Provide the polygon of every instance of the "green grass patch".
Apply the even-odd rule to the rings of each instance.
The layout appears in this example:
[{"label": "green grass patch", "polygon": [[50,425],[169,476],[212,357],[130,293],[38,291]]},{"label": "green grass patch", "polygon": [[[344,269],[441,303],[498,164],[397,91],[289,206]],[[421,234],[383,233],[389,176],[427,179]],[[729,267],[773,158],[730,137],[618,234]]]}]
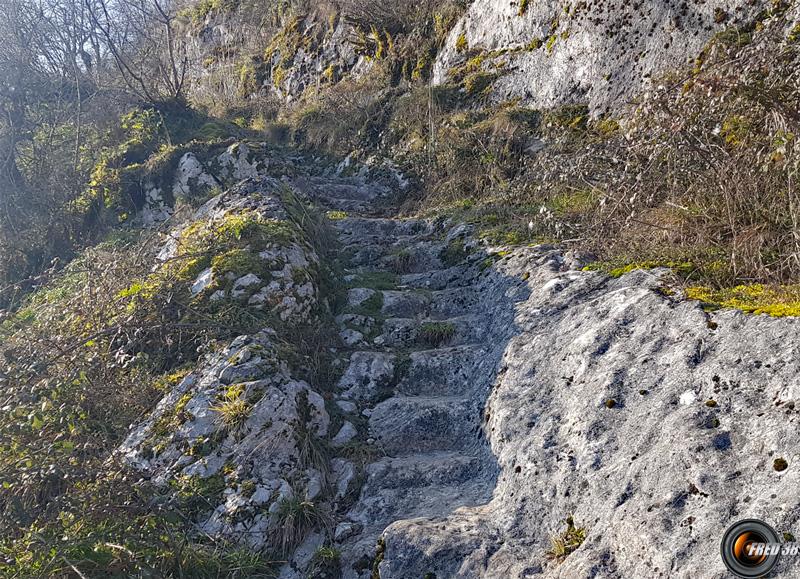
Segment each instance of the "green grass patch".
[{"label": "green grass patch", "polygon": [[419,329],[417,336],[419,341],[423,344],[434,348],[439,347],[449,342],[454,336],[456,332],[456,328],[454,324],[447,322],[429,322],[423,324]]},{"label": "green grass patch", "polygon": [[651,260],[628,262],[621,260],[614,260],[612,261],[599,261],[588,265],[583,268],[584,271],[601,271],[614,278],[618,278],[626,274],[636,270],[643,270],[659,268],[668,268],[680,275],[687,276],[697,269],[693,262],[683,261]]}]

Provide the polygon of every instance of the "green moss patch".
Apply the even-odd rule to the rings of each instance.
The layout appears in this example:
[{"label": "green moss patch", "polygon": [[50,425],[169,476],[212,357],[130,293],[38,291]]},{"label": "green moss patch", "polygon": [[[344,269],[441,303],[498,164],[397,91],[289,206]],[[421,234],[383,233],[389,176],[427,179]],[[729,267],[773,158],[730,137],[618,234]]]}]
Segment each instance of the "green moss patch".
[{"label": "green moss patch", "polygon": [[713,289],[709,287],[699,286],[690,287],[685,290],[687,298],[700,301],[708,309],[729,308],[736,309],[755,314],[765,314],[775,317],[800,316],[800,286],[796,285],[770,286],[762,284],[747,284],[724,289]]}]

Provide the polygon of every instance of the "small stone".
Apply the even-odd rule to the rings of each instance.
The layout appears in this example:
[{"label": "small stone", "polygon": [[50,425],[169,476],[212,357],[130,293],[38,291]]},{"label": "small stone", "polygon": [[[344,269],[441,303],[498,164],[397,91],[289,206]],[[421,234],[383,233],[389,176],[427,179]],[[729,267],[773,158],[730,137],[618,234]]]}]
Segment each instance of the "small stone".
[{"label": "small stone", "polygon": [[256,490],[250,498],[251,502],[258,505],[266,504],[271,499],[272,495],[272,490],[262,485],[257,485]]},{"label": "small stone", "polygon": [[336,542],[340,542],[354,536],[360,532],[362,527],[359,523],[347,522],[342,522],[337,525],[334,535],[334,539]]},{"label": "small stone", "polygon": [[368,288],[354,288],[349,290],[348,291],[348,306],[354,307],[360,305],[367,300],[377,293],[373,290]]},{"label": "small stone", "polygon": [[210,301],[215,302],[223,300],[225,297],[225,291],[221,290],[217,290],[209,297]]},{"label": "small stone", "polygon": [[617,407],[617,401],[613,399],[610,398],[605,401],[605,406],[610,409],[615,407],[616,405]]},{"label": "small stone", "polygon": [[780,472],[785,471],[788,467],[788,463],[785,459],[781,458],[776,458],[773,463],[773,467],[775,471]]},{"label": "small stone", "polygon": [[706,401],[705,404],[707,407],[712,407],[712,408],[717,406],[717,402],[713,399],[710,399]]},{"label": "small stone", "polygon": [[343,330],[339,334],[341,338],[345,345],[351,347],[363,341],[364,335],[360,332],[348,328]]},{"label": "small stone", "polygon": [[331,460],[332,470],[336,480],[336,499],[341,499],[346,495],[352,483],[356,476],[356,472],[355,465],[350,461],[339,458]]},{"label": "small stone", "polygon": [[688,406],[692,404],[696,401],[696,395],[692,390],[687,390],[680,395],[679,399],[679,403],[682,405]]},{"label": "small stone", "polygon": [[209,286],[210,286],[213,281],[213,274],[211,268],[207,268],[200,273],[197,277],[193,283],[191,287],[191,292],[193,295],[197,295]]},{"label": "small stone", "polygon": [[344,400],[339,400],[335,402],[339,408],[344,412],[351,413],[356,412],[357,408],[356,404],[352,402]]},{"label": "small stone", "polygon": [[348,443],[358,434],[357,430],[351,422],[346,421],[341,428],[332,441],[332,445],[337,447],[342,446]]},{"label": "small stone", "polygon": [[306,497],[309,501],[315,499],[321,492],[323,487],[322,474],[316,469],[307,469],[306,474],[308,477],[308,482],[306,492]]},{"label": "small stone", "polygon": [[263,305],[267,300],[270,294],[269,288],[264,287],[256,293],[251,296],[248,301],[248,305],[257,306]]},{"label": "small stone", "polygon": [[261,283],[261,279],[256,274],[250,273],[237,279],[234,283],[234,288],[240,288],[247,287]]}]

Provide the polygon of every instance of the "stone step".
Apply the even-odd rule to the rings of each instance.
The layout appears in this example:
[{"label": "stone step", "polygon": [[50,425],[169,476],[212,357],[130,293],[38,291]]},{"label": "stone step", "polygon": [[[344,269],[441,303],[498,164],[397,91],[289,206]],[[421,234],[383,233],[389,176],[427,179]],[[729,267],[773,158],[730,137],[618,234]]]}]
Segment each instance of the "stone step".
[{"label": "stone step", "polygon": [[465,287],[475,283],[479,272],[468,264],[460,264],[448,268],[425,272],[408,274],[400,276],[400,285],[415,288],[428,289],[432,291],[458,287]]},{"label": "stone step", "polygon": [[395,236],[373,235],[357,235],[339,234],[338,238],[344,252],[354,250],[367,245],[371,245],[385,247],[399,248],[427,239],[419,235],[399,235]]},{"label": "stone step", "polygon": [[465,315],[478,305],[478,295],[469,288],[453,288],[438,291],[420,290],[388,290],[383,292],[383,304],[381,312],[384,316],[405,317],[423,317],[435,319]]},{"label": "stone step", "polygon": [[486,332],[487,320],[484,316],[471,314],[450,318],[438,319],[392,318],[384,320],[381,333],[372,341],[375,345],[388,348],[433,348],[462,345],[481,341]]},{"label": "stone step", "polygon": [[418,219],[400,219],[353,217],[348,217],[333,221],[332,225],[334,229],[342,235],[351,237],[376,236],[384,238],[391,238],[399,236],[406,236],[429,235],[434,232],[434,225],[429,221]]},{"label": "stone step", "polygon": [[480,420],[480,411],[470,399],[459,397],[418,397],[394,396],[377,405],[371,414],[369,424],[371,435],[376,441],[376,445],[382,448],[389,456],[406,456],[421,452],[444,451],[467,451],[475,448],[481,437]]},{"label": "stone step", "polygon": [[398,458],[385,458],[369,465],[366,470],[366,480],[361,492],[361,498],[356,506],[348,515],[348,519],[359,522],[366,528],[377,527],[381,529],[396,520],[421,516],[429,517],[446,514],[456,507],[488,501],[491,497],[495,473],[479,457],[453,452],[433,452]]},{"label": "stone step", "polygon": [[382,244],[356,244],[345,250],[344,255],[351,269],[359,271],[390,271],[398,274],[419,273],[444,268],[443,264],[439,257],[443,243],[436,241],[419,241],[411,244],[395,243],[390,245]]},{"label": "stone step", "polygon": [[[408,368],[397,387],[398,394],[409,396],[449,396],[465,394],[476,380],[476,374],[481,371],[487,348],[481,345],[466,345],[454,347],[420,351],[411,353]],[[491,372],[493,368],[487,368],[487,372]]]},{"label": "stone step", "polygon": [[360,200],[354,199],[326,198],[318,198],[316,200],[321,206],[330,210],[341,211],[348,212],[346,213],[365,211],[368,206],[368,202]]},{"label": "stone step", "polygon": [[368,351],[359,351],[351,353],[348,366],[336,386],[339,395],[342,399],[356,402],[371,401],[385,398],[392,393],[395,370],[395,355],[391,353]]}]

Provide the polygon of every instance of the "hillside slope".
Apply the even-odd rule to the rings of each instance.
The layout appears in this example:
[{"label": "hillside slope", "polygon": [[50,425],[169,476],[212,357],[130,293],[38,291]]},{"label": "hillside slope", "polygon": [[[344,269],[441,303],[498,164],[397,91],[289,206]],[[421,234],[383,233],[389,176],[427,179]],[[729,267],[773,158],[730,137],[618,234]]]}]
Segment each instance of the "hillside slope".
[{"label": "hillside slope", "polygon": [[[0,318],[0,577],[156,577],[322,579],[605,577],[725,577],[718,546],[724,529],[737,518],[763,517],[790,541],[797,528],[797,318],[800,314],[800,201],[795,184],[800,162],[800,4],[787,2],[542,2],[299,0],[283,3],[205,1],[176,6],[163,35],[177,31],[187,80],[167,99],[115,100],[114,114],[84,119],[81,95],[59,126],[45,123],[11,147],[22,184],[9,207],[45,182],[60,194],[16,207],[37,229],[19,232],[5,219]],[[68,157],[71,189],[47,171]],[[47,132],[60,139],[50,156],[38,145]],[[788,557],[775,576],[797,575]]]}]

